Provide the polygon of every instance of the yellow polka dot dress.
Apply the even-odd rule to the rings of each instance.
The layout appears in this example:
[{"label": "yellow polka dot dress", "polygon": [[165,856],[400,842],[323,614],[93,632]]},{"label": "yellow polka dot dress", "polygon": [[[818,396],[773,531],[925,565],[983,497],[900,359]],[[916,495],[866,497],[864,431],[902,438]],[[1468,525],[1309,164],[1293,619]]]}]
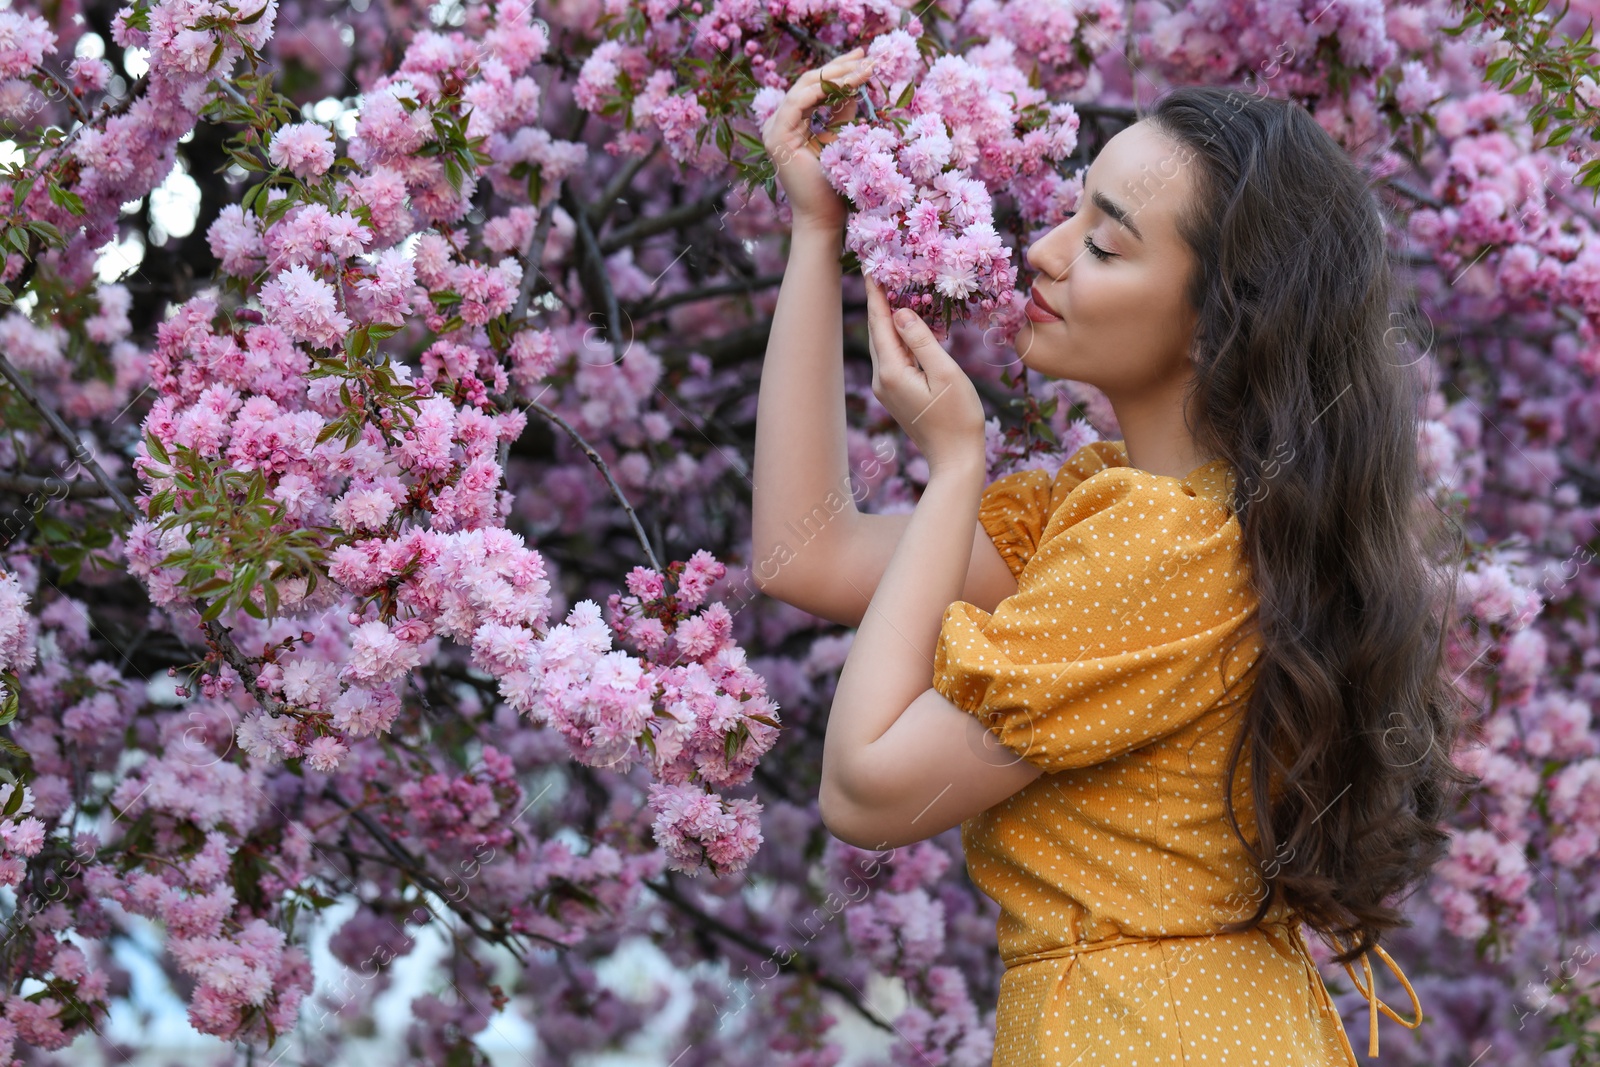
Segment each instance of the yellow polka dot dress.
[{"label": "yellow polka dot dress", "polygon": [[[968,870],[976,885],[999,904],[998,942],[1006,968],[999,990],[995,1067],[1135,1065],[1354,1065],[1357,1060],[1297,922],[1280,902],[1258,930],[1223,935],[1220,925],[1253,915],[1263,887],[1226,819],[1221,795],[1227,754],[1252,683],[1261,642],[1249,629],[1257,606],[1242,564],[1240,526],[1230,507],[1234,479],[1226,461],[1216,460],[1179,479],[1129,467],[1121,441],[1098,441],[1077,450],[1058,471],[1024,470],[996,480],[984,491],[979,518],[1017,579],[1018,589],[991,613],[959,600],[945,610],[935,656],[933,687],[962,709],[983,719],[1002,745],[1046,772],[1022,791],[961,825]],[[1254,840],[1246,751],[1234,795],[1240,821]],[[1370,1056],[1376,1053],[1376,1011],[1415,1027],[1378,1000],[1363,956],[1372,1011]]]}]

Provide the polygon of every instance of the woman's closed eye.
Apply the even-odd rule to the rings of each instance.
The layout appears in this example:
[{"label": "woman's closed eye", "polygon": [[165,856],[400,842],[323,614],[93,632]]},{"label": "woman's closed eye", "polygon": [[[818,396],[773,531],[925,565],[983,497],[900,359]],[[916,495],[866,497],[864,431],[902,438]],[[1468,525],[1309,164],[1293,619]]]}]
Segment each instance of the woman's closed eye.
[{"label": "woman's closed eye", "polygon": [[1094,243],[1091,237],[1086,235],[1083,242],[1090,254],[1103,261],[1111,258],[1114,254],[1102,249]]}]

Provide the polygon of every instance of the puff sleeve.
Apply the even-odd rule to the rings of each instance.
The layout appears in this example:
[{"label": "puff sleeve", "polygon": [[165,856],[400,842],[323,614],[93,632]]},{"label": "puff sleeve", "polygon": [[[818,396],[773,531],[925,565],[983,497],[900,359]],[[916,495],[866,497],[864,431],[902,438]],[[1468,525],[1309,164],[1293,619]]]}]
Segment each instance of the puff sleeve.
[{"label": "puff sleeve", "polygon": [[984,490],[980,501],[979,520],[1013,575],[1018,575],[1036,551],[1049,518],[1054,477],[1043,469],[1029,469],[1014,472],[995,480]]},{"label": "puff sleeve", "polygon": [[[1239,526],[1229,509],[1184,491],[1176,480],[1123,469],[1096,477],[1066,496],[1050,537],[1030,570],[1031,581],[991,613],[961,600],[947,606],[935,650],[933,687],[961,709],[982,719],[1006,747],[1049,773],[1079,768],[1113,759],[1182,728],[1225,699],[1238,699],[1235,688],[1260,652],[1251,622],[1257,607],[1239,563]],[[1241,649],[1225,655],[1240,627]]]}]

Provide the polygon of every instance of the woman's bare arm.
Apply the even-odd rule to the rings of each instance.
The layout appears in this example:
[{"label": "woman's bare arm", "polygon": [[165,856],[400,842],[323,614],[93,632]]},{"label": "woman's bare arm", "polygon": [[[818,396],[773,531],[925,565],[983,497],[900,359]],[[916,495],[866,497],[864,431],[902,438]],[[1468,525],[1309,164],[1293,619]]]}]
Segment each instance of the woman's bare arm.
[{"label": "woman's bare arm", "polygon": [[[909,514],[877,515],[859,513],[854,496],[863,472],[849,471],[846,446],[840,256],[844,223],[844,206],[828,185],[809,143],[809,115],[821,101],[820,74],[816,70],[802,76],[764,128],[765,141],[791,204],[793,220],[790,252],[777,302],[759,388],[754,468],[752,577],[766,594],[836,623],[857,627],[909,522]],[[974,524],[971,554],[961,598],[989,611],[1017,589],[1014,577],[981,525]],[[867,76],[852,52],[820,69],[831,82],[857,84]]]},{"label": "woman's bare arm", "polygon": [[896,847],[930,837],[983,811],[1033,782],[1042,770],[1000,746],[978,718],[965,712],[930,685],[944,615],[961,586],[969,555],[965,531],[976,525],[984,476],[983,410],[975,388],[914,312],[892,313],[882,292],[869,284],[869,319],[874,357],[874,392],[929,458],[930,479],[892,556],[853,641],[837,685],[825,735],[819,805],[825,825],[838,838],[864,848]]},{"label": "woman's bare arm", "polygon": [[[846,627],[858,625],[910,520],[910,514],[863,514],[854,503],[863,472],[849,471],[846,448],[838,233],[797,227],[777,304],[759,388],[753,494],[753,578],[766,594]],[[1015,579],[982,525],[976,524],[961,598],[990,611],[1017,589]]]}]

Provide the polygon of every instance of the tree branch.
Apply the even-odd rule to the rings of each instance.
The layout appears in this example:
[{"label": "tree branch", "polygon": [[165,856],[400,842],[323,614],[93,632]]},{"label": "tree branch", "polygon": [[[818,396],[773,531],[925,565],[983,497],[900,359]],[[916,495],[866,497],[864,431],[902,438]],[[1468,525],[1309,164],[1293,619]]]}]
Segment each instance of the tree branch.
[{"label": "tree branch", "polygon": [[610,233],[598,243],[601,254],[609,254],[660,233],[687,226],[715,212],[721,203],[725,190],[719,189],[698,199],[656,215],[646,216],[625,227]]},{"label": "tree branch", "polygon": [[[501,923],[479,909],[467,907],[452,897],[422,862],[397,841],[365,810],[348,802],[333,789],[325,789],[322,795],[344,809],[398,865],[401,870],[423,888],[444,900],[452,913],[456,914],[476,935],[488,942],[503,944],[522,964],[526,961],[512,934]],[[478,915],[491,923],[493,928],[485,929],[476,922]],[[553,945],[559,944],[547,938],[539,938]]]},{"label": "tree branch", "polygon": [[41,62],[35,65],[34,69],[50,79],[69,107],[75,119],[80,123],[88,123],[90,116],[72,90],[59,76],[49,69]]},{"label": "tree branch", "polygon": [[661,146],[659,142],[653,142],[648,152],[628,160],[605,186],[596,202],[590,206],[590,220],[593,227],[602,227],[613,209],[616,202],[629,187],[636,176],[657,154]]},{"label": "tree branch", "polygon": [[[43,493],[53,496],[65,487],[64,497],[70,499],[106,499],[109,495],[105,487],[94,481],[70,480],[54,475],[41,477],[32,475],[0,473],[0,490],[26,494]],[[134,484],[118,482],[116,487],[125,494],[137,493],[138,489]]]},{"label": "tree branch", "polygon": [[[101,467],[81,440],[50,407],[43,402],[4,354],[0,352],[0,372],[63,442],[75,460],[86,469],[123,514],[132,521],[145,518]],[[206,620],[202,617],[201,626],[210,643],[239,674],[256,698],[275,716],[287,707],[261,687],[254,669],[233,641],[230,630],[214,620]]]},{"label": "tree branch", "polygon": [[578,431],[552,410],[536,401],[529,401],[529,406],[544,418],[560,427],[597,468],[607,483],[614,497],[627,515],[652,569],[663,574],[664,569],[634,510],[620,487],[614,479],[604,459],[582,436]]},{"label": "tree branch", "polygon": [[570,188],[564,186],[561,193],[561,202],[575,222],[581,256],[579,275],[587,298],[592,306],[601,309],[605,319],[609,343],[615,360],[620,362],[626,352],[620,345],[621,332],[621,315],[615,292],[606,273],[604,257],[588,219],[587,211]]},{"label": "tree branch", "polygon": [[104,492],[127,517],[135,519],[143,517],[127,497],[99,465],[91,452],[57,414],[45,404],[4,354],[0,352],[0,373],[38,414],[67,447],[74,460],[86,469]]},{"label": "tree branch", "polygon": [[1389,188],[1415,202],[1436,210],[1446,206],[1440,200],[1423,190],[1418,189],[1398,179],[1391,178],[1384,181]]},{"label": "tree branch", "polygon": [[783,275],[761,275],[747,280],[714,285],[675,293],[646,302],[634,309],[633,314],[640,318],[683,304],[730,295],[738,295],[781,284]]},{"label": "tree branch", "polygon": [[532,297],[538,279],[543,276],[541,267],[543,254],[553,220],[554,200],[542,210],[524,256],[524,270],[517,300],[511,316],[513,322],[521,320],[525,314]]},{"label": "tree branch", "polygon": [[892,1023],[881,1018],[861,1001],[856,990],[849,985],[825,974],[816,960],[790,949],[790,958],[783,960],[779,951],[763,944],[753,936],[702,910],[680,894],[670,883],[645,880],[644,884],[665,901],[694,921],[697,926],[774,962],[781,971],[795,971],[840,996],[868,1021],[883,1030],[893,1031]]}]

